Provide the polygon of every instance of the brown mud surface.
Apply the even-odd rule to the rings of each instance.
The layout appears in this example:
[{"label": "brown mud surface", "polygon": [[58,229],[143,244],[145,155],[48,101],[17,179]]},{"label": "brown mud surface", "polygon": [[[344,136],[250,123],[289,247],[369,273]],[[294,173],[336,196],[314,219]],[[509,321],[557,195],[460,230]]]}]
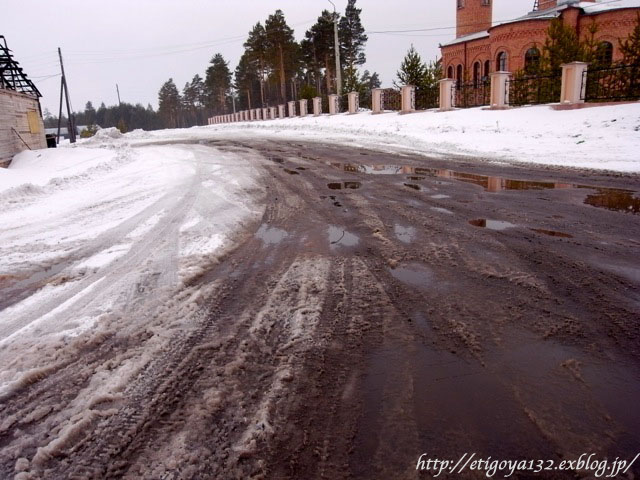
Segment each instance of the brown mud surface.
[{"label": "brown mud surface", "polygon": [[[264,218],[242,237],[237,248],[185,286],[185,297],[199,291],[196,312],[178,334],[161,336],[151,328],[157,316],[126,331],[111,331],[60,353],[58,363],[29,378],[0,401],[0,478],[299,479],[396,479],[429,478],[415,470],[419,455],[455,460],[466,452],[496,459],[566,459],[593,452],[599,457],[631,459],[640,451],[640,227],[638,176],[475,163],[459,159],[441,160],[363,150],[256,140],[252,142],[214,142],[213,148],[260,153],[267,194]],[[159,346],[117,395],[108,395],[79,410],[70,409],[81,392],[91,388],[98,372],[112,372],[152,341]],[[575,478],[575,472],[558,473],[518,478]],[[483,478],[466,473],[443,478]]]}]

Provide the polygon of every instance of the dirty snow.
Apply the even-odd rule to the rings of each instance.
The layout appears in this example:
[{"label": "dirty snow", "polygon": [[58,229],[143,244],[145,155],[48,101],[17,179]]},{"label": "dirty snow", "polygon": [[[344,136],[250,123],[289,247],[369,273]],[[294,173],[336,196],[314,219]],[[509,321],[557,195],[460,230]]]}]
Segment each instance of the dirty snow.
[{"label": "dirty snow", "polygon": [[262,214],[258,159],[220,151],[210,146],[189,144],[136,146],[112,129],[106,129],[92,139],[57,149],[24,152],[16,156],[9,169],[0,169],[0,226],[0,286],[4,290],[0,303],[0,395],[33,369],[44,368],[38,353],[94,328],[107,328],[101,323],[131,310],[149,291],[158,296],[154,308],[175,298],[192,276],[200,273],[233,246],[246,225],[257,220]]},{"label": "dirty snow", "polygon": [[514,163],[527,163],[640,173],[640,102],[625,104],[591,107],[572,110],[556,110],[549,106],[535,106],[496,111],[481,108],[463,109],[446,112],[432,110],[405,115],[389,112],[377,115],[365,111],[358,114],[269,120],[219,125],[180,130],[124,135],[127,140],[140,142],[163,138],[184,139],[195,139],[263,136],[274,139],[329,142],[350,146],[369,147],[396,152],[400,149],[406,152],[445,157],[452,154],[467,155],[478,161],[494,161]]}]

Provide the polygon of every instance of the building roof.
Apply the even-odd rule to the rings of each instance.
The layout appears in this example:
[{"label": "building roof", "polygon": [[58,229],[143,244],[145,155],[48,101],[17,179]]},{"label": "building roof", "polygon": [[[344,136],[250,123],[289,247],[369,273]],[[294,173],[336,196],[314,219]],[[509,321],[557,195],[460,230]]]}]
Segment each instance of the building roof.
[{"label": "building roof", "polygon": [[[626,8],[640,8],[640,0],[596,0],[596,2],[590,2],[575,0],[558,0],[558,5],[549,9],[532,11],[525,15],[514,19],[496,23],[492,28],[503,25],[533,20],[547,20],[559,17],[562,11],[570,7],[580,8],[588,15]],[[488,37],[489,31],[482,31],[459,37],[440,46],[444,47]]]},{"label": "building roof", "polygon": [[33,83],[27,76],[20,65],[13,57],[12,52],[8,47],[4,36],[0,35],[0,88],[12,90],[41,98],[42,95]]},{"label": "building roof", "polygon": [[443,47],[470,41],[479,39],[484,38],[489,36],[489,31],[482,31],[462,36],[451,41],[441,45]]}]

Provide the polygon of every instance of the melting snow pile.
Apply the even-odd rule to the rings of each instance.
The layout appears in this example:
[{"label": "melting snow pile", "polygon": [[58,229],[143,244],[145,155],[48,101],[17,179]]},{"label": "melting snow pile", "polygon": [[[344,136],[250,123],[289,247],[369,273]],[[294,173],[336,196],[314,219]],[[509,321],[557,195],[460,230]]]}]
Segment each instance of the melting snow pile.
[{"label": "melting snow pile", "polygon": [[112,129],[105,129],[89,141],[80,142],[79,146],[20,153],[8,169],[0,169],[0,226],[0,287],[3,292],[0,303],[0,393],[14,383],[30,363],[31,353],[33,362],[44,345],[67,341],[115,316],[126,318],[138,307],[147,311],[175,297],[187,281],[208,268],[229,248],[248,222],[254,221],[262,212],[259,202],[261,193],[255,169],[250,168],[250,159],[202,145],[173,145],[133,147]]}]

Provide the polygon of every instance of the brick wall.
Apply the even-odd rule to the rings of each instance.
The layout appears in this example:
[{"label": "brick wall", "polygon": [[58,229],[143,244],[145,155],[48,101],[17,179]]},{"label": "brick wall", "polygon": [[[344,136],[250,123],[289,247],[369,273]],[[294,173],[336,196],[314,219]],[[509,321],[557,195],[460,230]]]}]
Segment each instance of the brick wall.
[{"label": "brick wall", "polygon": [[457,38],[469,34],[488,30],[491,26],[492,22],[492,8],[493,0],[462,0],[462,7],[457,9],[457,25],[456,34]]},{"label": "brick wall", "polygon": [[[524,68],[525,54],[529,48],[535,47],[542,51],[550,21],[549,19],[534,19],[527,20],[495,26],[489,30],[489,37],[442,47],[443,75],[447,78],[449,65],[456,72],[458,65],[462,65],[466,78],[470,78],[474,63],[479,60],[483,66],[486,60],[490,60],[490,72],[496,71],[498,53],[503,51],[507,53],[507,70],[513,72]],[[618,61],[622,59],[618,41],[625,38],[633,31],[640,8],[627,8],[598,13],[581,15],[578,8],[569,7],[562,12],[563,22],[575,28],[582,40],[589,36],[589,27],[594,21],[598,24],[597,40],[610,42],[613,46],[613,60]],[[466,0],[464,9],[459,10],[459,20],[464,10],[465,21],[472,22],[465,15],[473,16],[474,9],[480,5],[481,0],[474,2]],[[542,9],[542,1],[539,8]]]},{"label": "brick wall", "polygon": [[[46,148],[46,140],[38,100],[27,95],[10,90],[0,89],[0,167],[8,166],[14,155],[26,149],[25,143],[32,149]],[[31,116],[35,121],[36,133],[32,133],[29,123],[29,112],[36,112]]]},{"label": "brick wall", "polygon": [[595,21],[598,27],[598,31],[595,36],[596,40],[601,41],[609,41],[613,46],[613,62],[622,60],[622,56],[619,46],[619,39],[626,39],[632,32],[635,26],[638,13],[640,9],[636,8],[629,8],[595,14],[581,16],[579,20],[579,30],[581,39],[585,39],[589,34],[589,26]]}]

